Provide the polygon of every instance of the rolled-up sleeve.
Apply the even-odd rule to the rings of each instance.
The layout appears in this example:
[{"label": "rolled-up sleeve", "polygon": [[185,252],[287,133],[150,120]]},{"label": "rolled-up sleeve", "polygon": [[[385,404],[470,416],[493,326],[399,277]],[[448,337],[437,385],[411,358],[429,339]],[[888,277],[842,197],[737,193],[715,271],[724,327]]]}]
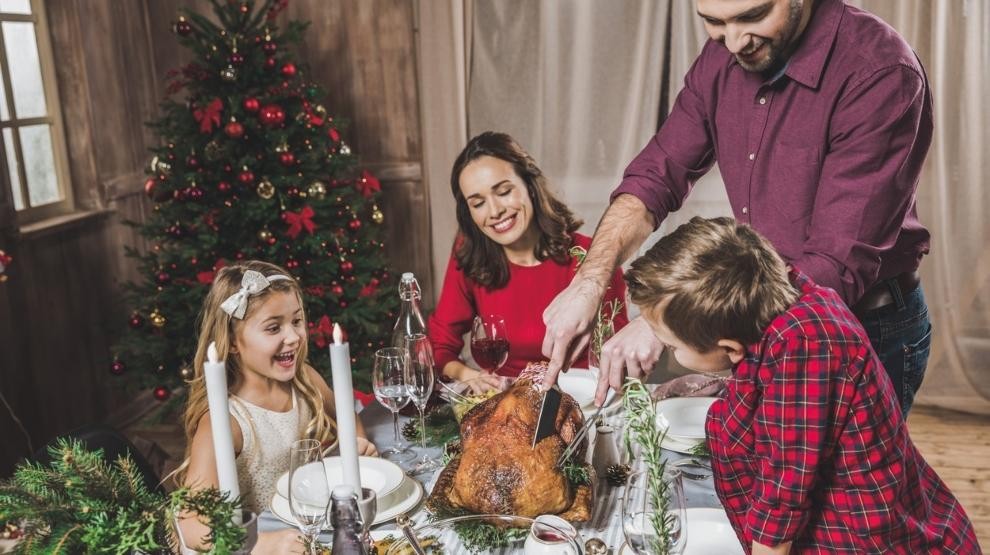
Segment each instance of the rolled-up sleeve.
[{"label": "rolled-up sleeve", "polygon": [[766,382],[761,404],[757,411],[754,426],[757,459],[752,504],[746,516],[746,527],[752,540],[764,545],[773,546],[796,539],[807,524],[812,503],[811,492],[814,487],[826,440],[829,417],[830,369],[837,359],[828,346],[810,341],[804,337],[796,336],[776,344],[760,373],[759,379]]},{"label": "rolled-up sleeve", "polygon": [[[710,127],[706,114],[705,103],[699,92],[700,83],[704,82],[705,64],[708,57],[703,51],[686,76],[684,87],[678,95],[673,108],[658,132],[625,169],[622,182],[611,194],[611,201],[623,194],[630,194],[639,198],[653,215],[655,228],[661,223],[668,213],[679,209],[694,183],[712,167],[715,158],[712,138],[709,132]],[[713,46],[711,42],[706,47],[706,51]]]}]

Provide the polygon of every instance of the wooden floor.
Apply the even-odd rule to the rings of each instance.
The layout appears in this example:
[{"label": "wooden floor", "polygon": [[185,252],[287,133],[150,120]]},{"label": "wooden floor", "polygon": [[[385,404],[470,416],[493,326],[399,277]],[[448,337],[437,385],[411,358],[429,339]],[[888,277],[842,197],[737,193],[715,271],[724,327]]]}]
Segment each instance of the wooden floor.
[{"label": "wooden floor", "polygon": [[[963,505],[974,525],[981,545],[985,549],[990,549],[990,417],[974,415],[924,407],[915,407],[909,415],[908,426],[911,437],[929,464],[933,467]],[[154,443],[160,448],[158,454],[167,472],[181,462],[184,446],[182,430],[178,424],[165,424],[145,425],[139,424],[125,430],[129,436],[143,444]]]}]

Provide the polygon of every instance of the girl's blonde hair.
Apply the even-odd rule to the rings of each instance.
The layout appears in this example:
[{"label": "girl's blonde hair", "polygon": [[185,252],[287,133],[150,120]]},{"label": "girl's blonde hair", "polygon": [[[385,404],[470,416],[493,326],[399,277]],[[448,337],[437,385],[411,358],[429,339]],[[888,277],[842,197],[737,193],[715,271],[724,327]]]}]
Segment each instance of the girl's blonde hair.
[{"label": "girl's blonde hair", "polygon": [[[235,319],[220,308],[222,303],[240,290],[242,278],[246,271],[253,270],[267,277],[275,275],[290,276],[287,271],[274,264],[253,260],[230,265],[219,270],[205,299],[198,319],[199,335],[193,363],[193,378],[187,382],[189,386],[188,396],[184,419],[186,445],[184,462],[172,474],[180,485],[184,481],[190,458],[190,448],[200,420],[208,411],[208,403],[203,371],[203,365],[210,342],[215,342],[219,358],[225,361],[227,383],[233,388],[243,377],[238,357],[231,350],[237,328],[252,314],[252,309],[258,306],[272,293],[294,293],[302,306],[303,297],[301,288],[295,279],[270,280],[270,285],[258,293],[250,296],[243,320]],[[331,443],[335,434],[335,424],[324,411],[324,399],[317,386],[313,384],[303,367],[308,355],[308,341],[303,337],[297,358],[296,369],[292,384],[308,407],[313,416],[305,427],[301,438],[312,438],[324,443]]]}]

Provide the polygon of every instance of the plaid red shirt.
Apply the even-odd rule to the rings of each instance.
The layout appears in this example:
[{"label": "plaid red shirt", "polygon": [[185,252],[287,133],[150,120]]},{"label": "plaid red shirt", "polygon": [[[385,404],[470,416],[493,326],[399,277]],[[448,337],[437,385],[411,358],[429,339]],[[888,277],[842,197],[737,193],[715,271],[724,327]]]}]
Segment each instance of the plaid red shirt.
[{"label": "plaid red shirt", "polygon": [[706,425],[716,490],[740,541],[749,553],[753,541],[772,547],[793,540],[792,553],[980,553],[974,531],[965,511],[911,442],[890,382],[869,343],[865,331],[834,290],[818,286],[797,271],[790,277],[801,294],[794,306],[771,322],[759,343],[749,346],[744,360],[735,367],[724,398],[713,404]]}]

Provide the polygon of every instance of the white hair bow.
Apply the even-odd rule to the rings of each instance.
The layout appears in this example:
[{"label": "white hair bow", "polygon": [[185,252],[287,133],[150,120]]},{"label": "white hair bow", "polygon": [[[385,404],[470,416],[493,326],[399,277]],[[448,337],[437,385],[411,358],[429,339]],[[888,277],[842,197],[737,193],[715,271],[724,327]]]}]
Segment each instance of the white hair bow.
[{"label": "white hair bow", "polygon": [[271,285],[272,281],[293,279],[287,276],[279,274],[266,277],[259,272],[252,270],[246,270],[242,277],[240,290],[229,297],[221,304],[221,309],[233,318],[239,319],[243,319],[247,308],[249,297],[256,295]]}]

